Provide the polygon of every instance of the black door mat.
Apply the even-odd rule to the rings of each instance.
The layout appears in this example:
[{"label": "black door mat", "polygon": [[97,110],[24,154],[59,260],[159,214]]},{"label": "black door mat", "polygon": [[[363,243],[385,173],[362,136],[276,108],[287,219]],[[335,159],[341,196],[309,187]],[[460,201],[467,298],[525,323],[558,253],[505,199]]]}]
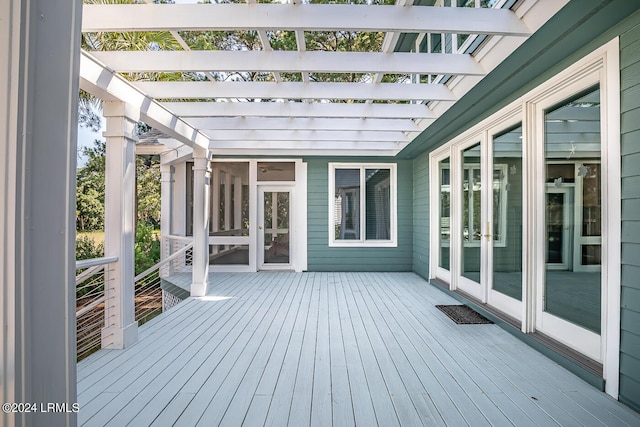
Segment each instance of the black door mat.
[{"label": "black door mat", "polygon": [[457,324],[492,324],[493,322],[465,305],[436,305],[436,307],[443,312]]}]

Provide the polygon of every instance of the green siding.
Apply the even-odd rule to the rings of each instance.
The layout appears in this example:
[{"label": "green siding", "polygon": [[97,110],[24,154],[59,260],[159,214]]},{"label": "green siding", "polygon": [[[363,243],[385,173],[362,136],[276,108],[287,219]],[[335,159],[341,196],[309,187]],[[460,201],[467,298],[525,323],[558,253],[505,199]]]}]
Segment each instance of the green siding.
[{"label": "green siding", "polygon": [[428,278],[429,270],[429,158],[427,153],[417,156],[413,161],[413,256],[413,271],[424,278]]},{"label": "green siding", "polygon": [[637,13],[633,18],[636,26],[623,33],[620,37],[621,87],[621,145],[622,207],[622,235],[621,326],[620,399],[639,410],[640,406],[640,283],[638,279],[640,272],[640,96],[640,18]]},{"label": "green siding", "polygon": [[[412,162],[375,158],[307,158],[308,170],[308,271],[411,271],[413,263],[413,203]],[[328,165],[329,161],[334,162],[365,163],[379,163],[390,162],[397,163],[397,220],[398,246],[390,248],[343,247],[339,248],[328,246],[328,196]]]}]

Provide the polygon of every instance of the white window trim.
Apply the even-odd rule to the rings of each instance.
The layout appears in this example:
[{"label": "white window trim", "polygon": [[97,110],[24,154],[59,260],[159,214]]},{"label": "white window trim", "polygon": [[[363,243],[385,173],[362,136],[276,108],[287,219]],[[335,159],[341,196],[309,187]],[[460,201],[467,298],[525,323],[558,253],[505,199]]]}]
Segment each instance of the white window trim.
[{"label": "white window trim", "polygon": [[[396,163],[329,163],[329,184],[328,223],[329,247],[397,247],[397,167]],[[335,239],[335,227],[336,225],[334,217],[335,209],[335,175],[336,169],[360,169],[360,181],[361,189],[364,184],[364,175],[366,169],[390,169],[390,239],[386,240],[367,240],[365,231],[366,221],[365,191],[360,191],[360,220],[359,226],[361,239],[357,240],[339,240]]]}]

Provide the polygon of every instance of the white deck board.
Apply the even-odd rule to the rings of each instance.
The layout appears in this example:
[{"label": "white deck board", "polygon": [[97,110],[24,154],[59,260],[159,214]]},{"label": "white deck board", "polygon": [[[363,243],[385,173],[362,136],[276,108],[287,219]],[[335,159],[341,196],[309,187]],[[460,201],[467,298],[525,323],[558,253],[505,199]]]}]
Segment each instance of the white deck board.
[{"label": "white deck board", "polygon": [[511,425],[522,426],[555,425],[569,426],[640,425],[640,415],[587,384],[495,325],[456,325],[433,305],[458,303],[414,274],[404,273],[211,273],[209,295],[231,298],[217,301],[191,298],[140,328],[140,341],[126,350],[101,350],[78,365],[79,425],[148,425],[347,426],[351,425],[412,426]]}]

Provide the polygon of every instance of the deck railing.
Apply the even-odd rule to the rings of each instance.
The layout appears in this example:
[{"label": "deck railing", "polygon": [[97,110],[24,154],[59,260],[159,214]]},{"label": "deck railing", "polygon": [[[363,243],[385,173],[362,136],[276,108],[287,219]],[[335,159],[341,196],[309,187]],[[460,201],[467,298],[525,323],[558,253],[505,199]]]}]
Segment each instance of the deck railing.
[{"label": "deck railing", "polygon": [[[192,250],[193,244],[190,239],[180,238],[179,241],[180,245],[172,245],[172,248],[178,248],[158,263],[141,273],[134,278],[135,286],[135,318],[139,325],[151,320],[152,318],[174,306],[182,300],[161,289],[161,279],[177,271],[183,271],[184,267],[191,264],[192,258]],[[166,241],[177,241],[171,237],[163,239]]]},{"label": "deck railing", "polygon": [[117,261],[118,257],[104,257],[92,259],[76,261],[76,313],[77,335],[77,360],[81,360],[101,348],[101,331],[105,324],[105,282],[106,274],[109,265]]},{"label": "deck railing", "polygon": [[[76,313],[77,335],[77,361],[83,359],[101,348],[101,331],[106,326],[105,312],[107,280],[115,280],[105,273],[111,271],[109,266],[118,261],[118,257],[104,257],[92,259],[76,261]],[[160,262],[134,277],[135,289],[135,320],[141,325],[179,303],[181,299],[163,290],[161,286],[162,277],[179,272],[189,271],[192,261],[192,250],[193,244],[191,239],[178,236],[169,236],[162,239],[166,247],[165,256]]]}]

